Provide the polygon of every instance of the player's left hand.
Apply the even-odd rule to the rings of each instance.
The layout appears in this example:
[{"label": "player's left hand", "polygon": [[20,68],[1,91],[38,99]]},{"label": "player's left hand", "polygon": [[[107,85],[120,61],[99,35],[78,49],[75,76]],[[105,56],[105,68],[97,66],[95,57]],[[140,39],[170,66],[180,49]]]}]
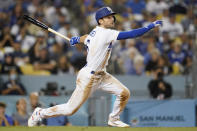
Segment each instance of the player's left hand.
[{"label": "player's left hand", "polygon": [[163,25],[163,21],[159,20],[158,21],[154,21],[154,23],[153,21],[154,27],[161,26]]},{"label": "player's left hand", "polygon": [[151,29],[158,26],[162,26],[162,23],[164,23],[160,20],[156,21],[155,21],[151,23],[146,27],[150,29]]},{"label": "player's left hand", "polygon": [[72,37],[69,42],[70,42],[70,45],[73,46],[78,43],[80,43],[80,37],[76,36],[74,37]]}]

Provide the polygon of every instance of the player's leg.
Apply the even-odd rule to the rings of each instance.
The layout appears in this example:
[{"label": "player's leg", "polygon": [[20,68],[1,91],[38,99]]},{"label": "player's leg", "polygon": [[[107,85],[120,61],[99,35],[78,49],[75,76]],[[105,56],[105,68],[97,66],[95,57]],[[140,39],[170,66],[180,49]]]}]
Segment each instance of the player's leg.
[{"label": "player's leg", "polygon": [[49,108],[43,109],[42,109],[40,113],[41,115],[41,117],[46,118],[58,116],[64,115],[69,116],[75,113],[81,106],[86,100],[87,99],[89,95],[90,89],[87,89],[87,88],[84,90],[81,88],[77,86],[73,93],[71,97],[68,101],[67,103],[54,106]]},{"label": "player's leg", "polygon": [[125,127],[126,127],[130,126],[120,121],[120,115],[123,110],[125,107],[130,97],[130,91],[118,80],[114,77],[108,73],[107,72],[100,87],[103,91],[107,91],[108,92],[116,95],[116,99],[114,103],[113,109],[109,116],[109,119],[108,124],[112,126]]},{"label": "player's leg", "polygon": [[77,78],[76,85],[77,85],[76,88],[67,103],[54,106],[49,108],[43,109],[39,108],[35,109],[34,113],[32,115],[28,121],[28,126],[35,126],[40,119],[45,118],[57,116],[64,115],[70,115],[74,114],[87,99],[89,96],[93,86],[94,77],[90,77],[89,75],[84,75],[87,73],[82,73],[84,72],[80,73],[79,74]]}]

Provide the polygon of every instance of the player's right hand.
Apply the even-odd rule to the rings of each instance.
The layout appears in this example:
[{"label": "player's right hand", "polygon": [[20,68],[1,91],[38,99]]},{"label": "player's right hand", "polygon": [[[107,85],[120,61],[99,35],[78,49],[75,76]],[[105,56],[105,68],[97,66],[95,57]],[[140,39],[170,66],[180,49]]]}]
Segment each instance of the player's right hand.
[{"label": "player's right hand", "polygon": [[71,46],[73,46],[78,43],[80,43],[80,37],[76,36],[75,37],[71,37],[70,41],[69,41]]}]

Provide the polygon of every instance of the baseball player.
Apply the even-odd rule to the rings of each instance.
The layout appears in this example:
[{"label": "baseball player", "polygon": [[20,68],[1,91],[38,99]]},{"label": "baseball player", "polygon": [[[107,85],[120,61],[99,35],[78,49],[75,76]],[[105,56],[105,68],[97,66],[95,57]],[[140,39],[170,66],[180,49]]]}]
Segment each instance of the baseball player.
[{"label": "baseball player", "polygon": [[69,116],[75,113],[87,99],[94,90],[99,89],[116,95],[116,98],[112,112],[109,115],[108,125],[118,127],[129,127],[129,125],[120,121],[120,114],[123,110],[128,100],[129,100],[130,94],[129,90],[118,80],[108,73],[106,71],[106,67],[108,63],[109,58],[111,54],[113,43],[117,40],[133,38],[140,36],[157,26],[162,25],[162,21],[156,21],[150,24],[146,27],[141,28],[128,31],[117,31],[112,29],[114,26],[116,20],[115,15],[116,13],[112,11],[110,7],[104,7],[97,10],[95,17],[98,24],[89,34],[79,37],[71,37],[70,43],[72,46],[76,44],[83,43],[87,46],[87,64],[79,71],[76,82],[76,88],[67,103],[54,106],[46,109],[36,108],[32,115],[28,121],[28,126],[35,126],[42,118],[46,118],[56,116],[65,115]]}]

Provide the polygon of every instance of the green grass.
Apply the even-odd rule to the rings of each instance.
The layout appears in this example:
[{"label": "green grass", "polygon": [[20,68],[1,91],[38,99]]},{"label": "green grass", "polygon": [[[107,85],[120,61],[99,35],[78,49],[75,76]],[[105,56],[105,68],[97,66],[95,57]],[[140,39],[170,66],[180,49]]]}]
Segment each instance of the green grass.
[{"label": "green grass", "polygon": [[188,128],[186,127],[179,127],[173,128],[175,127],[170,128],[160,127],[153,127],[137,128],[123,128],[107,127],[79,127],[75,126],[63,127],[46,127],[42,126],[44,127],[0,127],[0,131],[197,131],[197,128],[195,127]]}]

